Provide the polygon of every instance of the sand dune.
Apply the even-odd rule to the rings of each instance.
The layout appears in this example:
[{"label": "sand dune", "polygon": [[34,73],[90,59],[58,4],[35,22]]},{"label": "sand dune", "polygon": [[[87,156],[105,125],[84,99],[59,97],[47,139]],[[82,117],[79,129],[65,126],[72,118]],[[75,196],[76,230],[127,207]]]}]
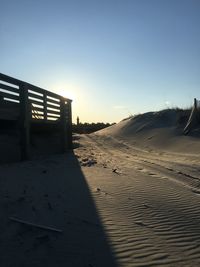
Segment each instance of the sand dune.
[{"label": "sand dune", "polygon": [[133,117],[122,121],[116,125],[106,128],[98,132],[99,135],[103,135],[115,137],[120,138],[123,140],[127,140],[129,144],[140,147],[145,149],[152,148],[159,150],[166,150],[172,152],[181,152],[189,154],[199,154],[200,148],[200,144],[199,140],[200,136],[200,127],[195,128],[189,135],[185,136],[183,133],[184,128],[187,123],[188,118],[190,114],[185,115],[185,111],[179,110],[165,110],[158,112],[150,112]]},{"label": "sand dune", "polygon": [[[200,260],[200,174],[199,140],[196,135],[190,136],[182,136],[183,125],[177,125],[177,119],[168,113],[169,119],[164,123],[162,115],[149,113],[138,118],[129,119],[94,134],[76,136],[76,143],[78,147],[72,152],[65,155],[50,156],[42,159],[23,163],[9,164],[0,166],[0,194],[1,218],[0,222],[1,240],[0,247],[1,251],[0,266],[47,266],[94,267],[98,266],[119,267],[142,266],[200,266]],[[10,220],[11,216],[37,224],[49,226],[62,230],[60,233],[28,226]]]}]

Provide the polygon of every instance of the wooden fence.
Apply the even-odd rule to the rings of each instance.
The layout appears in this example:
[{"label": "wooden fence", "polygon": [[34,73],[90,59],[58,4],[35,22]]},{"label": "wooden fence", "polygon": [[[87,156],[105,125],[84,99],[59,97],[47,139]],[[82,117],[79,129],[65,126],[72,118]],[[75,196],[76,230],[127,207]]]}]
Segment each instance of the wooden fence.
[{"label": "wooden fence", "polygon": [[61,146],[62,152],[64,152],[72,147],[72,127],[71,100],[49,91],[43,89],[23,81],[13,78],[4,74],[0,73],[0,120],[15,120],[19,121],[20,137],[21,159],[24,160],[29,158],[30,152],[30,130],[31,124],[39,123],[43,125],[46,124],[56,124],[59,126],[61,142]]}]

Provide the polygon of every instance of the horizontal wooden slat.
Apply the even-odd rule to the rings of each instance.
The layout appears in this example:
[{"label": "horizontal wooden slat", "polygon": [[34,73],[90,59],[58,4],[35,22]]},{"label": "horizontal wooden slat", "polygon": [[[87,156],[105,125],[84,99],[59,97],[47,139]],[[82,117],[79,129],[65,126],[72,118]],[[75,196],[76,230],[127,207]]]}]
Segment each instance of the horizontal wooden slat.
[{"label": "horizontal wooden slat", "polygon": [[60,105],[54,105],[48,102],[47,103],[47,107],[58,109],[60,109]]},{"label": "horizontal wooden slat", "polygon": [[60,114],[60,110],[58,109],[52,109],[48,107],[47,108],[47,112],[52,112],[53,113]]},{"label": "horizontal wooden slat", "polygon": [[44,122],[44,117],[42,116],[38,116],[32,115],[32,119],[33,121],[38,120],[42,122]]},{"label": "horizontal wooden slat", "polygon": [[34,117],[38,117],[36,118],[40,117],[44,118],[44,114],[34,113],[32,113],[33,118]]},{"label": "horizontal wooden slat", "polygon": [[32,107],[31,110],[37,112],[37,111],[42,112],[44,112],[44,109],[39,107]]},{"label": "horizontal wooden slat", "polygon": [[59,114],[49,113],[48,111],[47,116],[57,117],[55,118],[60,118],[60,115]]},{"label": "horizontal wooden slat", "polygon": [[0,89],[2,89],[7,90],[12,92],[20,94],[19,93],[19,89],[13,87],[0,83]]},{"label": "horizontal wooden slat", "polygon": [[4,92],[0,91],[0,96],[4,97],[2,98],[7,98],[17,100],[19,101],[19,96],[12,94],[11,94]]},{"label": "horizontal wooden slat", "polygon": [[43,91],[47,91],[41,88],[28,83],[27,82],[27,86],[29,90],[34,91],[37,93],[42,94],[45,92]]},{"label": "horizontal wooden slat", "polygon": [[48,91],[49,92],[45,94],[47,94],[47,99],[54,102],[55,101],[58,103],[60,103],[60,96],[57,96],[57,95],[53,93]]},{"label": "horizontal wooden slat", "polygon": [[[26,83],[28,88],[29,88],[29,89],[41,94],[44,94],[45,93],[48,97],[49,95],[49,100],[51,96],[52,99],[53,98],[58,99],[60,101],[61,96],[57,94],[47,90],[33,85],[28,83]],[[71,101],[70,99],[62,97],[64,99],[67,101]]]},{"label": "horizontal wooden slat", "polygon": [[57,123],[60,121],[60,118],[57,118],[48,116],[47,118],[48,122],[52,122]]},{"label": "horizontal wooden slat", "polygon": [[33,85],[28,83],[26,83],[28,88],[29,89],[41,94],[46,93],[47,95],[48,96],[58,99],[60,98],[60,95],[57,94],[44,89]]},{"label": "horizontal wooden slat", "polygon": [[43,101],[41,99],[30,97],[28,97],[29,101],[32,101],[30,102],[35,101],[43,105]]},{"label": "horizontal wooden slat", "polygon": [[55,104],[60,105],[60,102],[53,99],[51,99],[47,97],[47,102],[49,102]]},{"label": "horizontal wooden slat", "polygon": [[41,100],[45,99],[44,98],[43,96],[37,95],[33,93],[29,92],[28,95],[29,97]]},{"label": "horizontal wooden slat", "polygon": [[36,95],[43,96],[44,94],[44,90],[41,91],[43,92],[38,93],[40,92],[37,92],[34,90],[28,88],[28,92],[31,93],[32,93]]},{"label": "horizontal wooden slat", "polygon": [[34,117],[40,117],[44,118],[44,114],[34,113],[30,114]]},{"label": "horizontal wooden slat", "polygon": [[31,105],[31,109],[37,109],[41,111],[45,109],[44,108],[43,106],[39,106]]},{"label": "horizontal wooden slat", "polygon": [[31,104],[35,104],[43,107],[44,106],[43,102],[36,101],[31,99],[29,99],[29,103]]}]

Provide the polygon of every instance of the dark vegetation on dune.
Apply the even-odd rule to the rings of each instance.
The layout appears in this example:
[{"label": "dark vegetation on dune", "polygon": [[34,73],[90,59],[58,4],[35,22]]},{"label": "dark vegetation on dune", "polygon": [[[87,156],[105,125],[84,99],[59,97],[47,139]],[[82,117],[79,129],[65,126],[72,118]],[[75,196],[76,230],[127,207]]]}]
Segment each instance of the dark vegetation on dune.
[{"label": "dark vegetation on dune", "polygon": [[116,123],[109,124],[111,123],[80,123],[77,125],[78,124],[73,124],[72,127],[72,131],[75,133],[84,134],[88,134],[105,128],[115,124]]}]

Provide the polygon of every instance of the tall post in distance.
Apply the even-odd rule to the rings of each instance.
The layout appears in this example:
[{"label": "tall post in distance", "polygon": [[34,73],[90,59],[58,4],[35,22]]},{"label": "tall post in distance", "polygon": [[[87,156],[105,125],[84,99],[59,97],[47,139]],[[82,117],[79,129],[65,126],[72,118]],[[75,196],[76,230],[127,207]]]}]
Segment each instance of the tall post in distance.
[{"label": "tall post in distance", "polygon": [[79,116],[77,116],[77,125],[79,128],[80,121]]}]

